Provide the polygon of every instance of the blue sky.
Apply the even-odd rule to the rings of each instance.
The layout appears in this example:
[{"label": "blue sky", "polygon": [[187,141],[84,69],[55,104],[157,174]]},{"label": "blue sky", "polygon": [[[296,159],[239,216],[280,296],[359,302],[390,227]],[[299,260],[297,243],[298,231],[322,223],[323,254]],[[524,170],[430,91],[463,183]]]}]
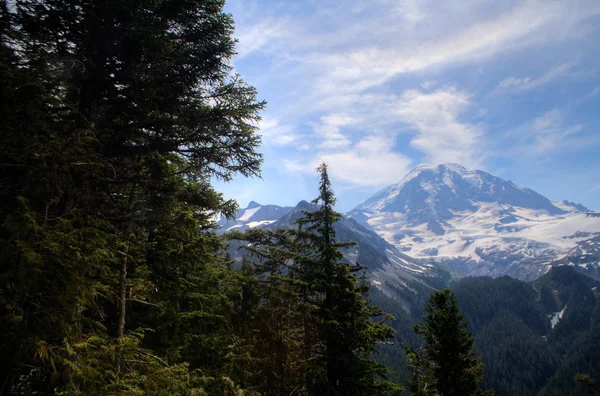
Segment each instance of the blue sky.
[{"label": "blue sky", "polygon": [[340,211],[347,211],[383,187],[398,181],[418,163],[452,162],[479,169],[533,189],[552,200],[571,200],[600,211],[600,0],[491,1],[485,0],[446,1],[442,0],[300,1],[229,0],[225,9],[233,15],[239,41],[233,65],[243,78],[258,89],[259,97],[269,102],[260,124],[265,158],[262,180],[236,177],[234,181],[216,186],[228,198],[236,198],[243,208],[251,199],[263,204],[295,205],[300,199],[311,199],[317,194],[315,168],[321,159],[329,164]]}]

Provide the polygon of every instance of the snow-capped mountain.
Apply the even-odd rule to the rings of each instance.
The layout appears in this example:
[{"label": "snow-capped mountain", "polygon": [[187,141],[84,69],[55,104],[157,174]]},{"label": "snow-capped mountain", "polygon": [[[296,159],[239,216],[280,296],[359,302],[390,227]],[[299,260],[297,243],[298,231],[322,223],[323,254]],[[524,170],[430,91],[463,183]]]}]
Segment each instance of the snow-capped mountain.
[{"label": "snow-capped mountain", "polygon": [[[419,165],[399,182],[383,189],[353,209],[347,216],[372,229],[399,250],[415,258],[430,259],[447,264],[466,275],[509,275],[523,279],[533,279],[546,272],[553,261],[557,263],[569,254],[580,244],[600,235],[600,215],[580,205],[565,201],[554,203],[534,191],[479,170],[469,170],[457,164]],[[580,259],[575,265],[598,266],[598,258],[592,254],[586,254],[589,260]]]},{"label": "snow-capped mountain", "polygon": [[219,220],[217,224],[220,226],[217,232],[222,233],[233,230],[244,231],[250,228],[265,226],[273,223],[294,208],[292,207],[283,207],[275,205],[261,205],[255,201],[251,201],[247,208],[238,210],[236,214],[236,220],[230,220],[223,218]]}]

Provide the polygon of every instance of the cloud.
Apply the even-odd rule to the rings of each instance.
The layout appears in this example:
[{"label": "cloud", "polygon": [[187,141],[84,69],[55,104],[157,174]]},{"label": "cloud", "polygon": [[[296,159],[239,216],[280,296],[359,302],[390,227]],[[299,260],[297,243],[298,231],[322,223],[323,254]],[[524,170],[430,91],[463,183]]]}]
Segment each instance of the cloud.
[{"label": "cloud", "polygon": [[432,88],[436,85],[436,82],[434,81],[424,81],[421,83],[421,87],[426,90],[428,90]]},{"label": "cloud", "polygon": [[577,63],[571,63],[567,64],[563,64],[555,67],[537,78],[533,79],[531,77],[517,78],[512,76],[505,79],[498,84],[497,89],[510,89],[522,92],[544,85],[559,77],[566,75],[569,71]]},{"label": "cloud", "polygon": [[515,87],[522,86],[528,83],[531,79],[530,77],[520,78],[516,78],[511,76],[500,82],[498,85],[499,88],[510,88]]},{"label": "cloud", "polygon": [[588,191],[586,194],[586,195],[590,195],[599,191],[600,191],[600,184],[597,185],[593,187],[589,190]]},{"label": "cloud", "polygon": [[352,147],[345,150],[332,153],[322,152],[315,156],[312,160],[303,162],[288,160],[284,161],[284,167],[291,172],[312,173],[321,160],[328,164],[331,176],[336,181],[360,187],[382,187],[398,181],[409,171],[412,161],[407,157],[392,150],[393,140],[388,137],[376,136],[368,136],[358,142]]},{"label": "cloud", "polygon": [[267,19],[255,24],[246,24],[238,25],[235,35],[238,41],[236,48],[238,55],[238,59],[243,58],[257,51],[262,51],[267,49],[277,40],[282,39],[288,36],[288,30],[283,20]]},{"label": "cloud", "polygon": [[[564,40],[576,31],[574,27],[580,22],[600,13],[600,8],[592,2],[584,1],[578,2],[582,7],[571,7],[569,3],[561,1],[524,1],[493,18],[444,28],[444,20],[430,19],[429,27],[434,37],[412,37],[396,32],[388,32],[395,42],[381,41],[381,45],[372,43],[364,46],[353,46],[322,54],[312,54],[311,59],[319,59],[325,67],[325,72],[316,85],[322,94],[332,94],[342,92],[360,92],[379,85],[398,75],[425,70],[434,67],[445,67],[463,63],[483,60],[499,54],[551,41]],[[441,28],[433,27],[438,21]]]},{"label": "cloud", "polygon": [[553,154],[564,154],[582,149],[589,149],[600,144],[600,139],[584,133],[584,124],[578,123],[573,124],[566,121],[565,111],[555,108],[546,111],[514,129],[507,132],[504,136],[504,140],[495,143],[503,146],[504,150],[500,150],[495,154],[500,156],[505,155],[517,159],[551,159]]},{"label": "cloud", "polygon": [[566,149],[569,144],[569,137],[580,132],[583,128],[583,124],[565,125],[563,113],[557,109],[552,109],[533,119],[529,126],[529,136],[532,140],[531,144],[533,153],[539,155],[555,149]]},{"label": "cloud", "polygon": [[263,117],[259,124],[260,134],[261,134],[265,145],[271,145],[286,146],[296,142],[304,136],[293,131],[295,129],[292,125],[286,124],[282,125],[278,119],[269,117]]},{"label": "cloud", "polygon": [[584,95],[575,101],[575,104],[579,105],[587,101],[588,100],[595,98],[599,93],[600,95],[600,87],[596,87],[596,88]]},{"label": "cloud", "polygon": [[[369,186],[380,187],[398,181],[407,170],[412,162],[408,157],[396,152],[394,148],[397,136],[401,133],[416,133],[410,142],[411,147],[423,153],[428,161],[436,163],[447,162],[460,163],[470,167],[480,167],[485,155],[485,150],[481,127],[462,120],[466,112],[473,107],[472,95],[453,86],[446,86],[431,92],[425,92],[418,90],[407,90],[401,95],[366,95],[360,100],[372,104],[365,111],[350,115],[346,113],[332,113],[320,118],[320,123],[313,128],[324,141],[317,146],[320,150],[308,161],[287,161],[285,165],[286,169],[293,172],[312,172],[320,159],[329,164],[333,177],[340,181],[357,186]],[[363,132],[362,137],[354,145],[341,131],[341,127],[359,127]],[[391,129],[387,128],[377,134],[377,118],[383,117],[408,127]]]},{"label": "cloud", "polygon": [[296,160],[287,159],[283,159],[282,162],[283,168],[292,173],[304,173],[314,171],[315,166],[310,169],[308,168],[306,164]]},{"label": "cloud", "polygon": [[423,152],[432,163],[453,162],[475,167],[481,164],[483,151],[482,131],[480,126],[460,121],[460,117],[471,105],[471,95],[454,87],[449,86],[430,93],[426,93],[416,90],[411,90],[404,93],[399,103],[398,114],[402,120],[418,133],[411,141],[411,146]]},{"label": "cloud", "polygon": [[332,148],[330,149],[346,147],[351,144],[351,140],[341,133],[341,128],[351,125],[357,120],[345,113],[331,113],[320,118],[320,123],[316,124],[313,128],[317,135],[324,140],[319,145],[320,148]]},{"label": "cloud", "polygon": [[360,141],[350,150],[338,153],[320,155],[320,158],[329,165],[332,176],[337,179],[344,182],[359,186],[365,186],[382,187],[398,181],[407,173],[411,164],[411,160],[400,154],[392,151],[393,143],[390,139],[376,136],[369,136]]}]

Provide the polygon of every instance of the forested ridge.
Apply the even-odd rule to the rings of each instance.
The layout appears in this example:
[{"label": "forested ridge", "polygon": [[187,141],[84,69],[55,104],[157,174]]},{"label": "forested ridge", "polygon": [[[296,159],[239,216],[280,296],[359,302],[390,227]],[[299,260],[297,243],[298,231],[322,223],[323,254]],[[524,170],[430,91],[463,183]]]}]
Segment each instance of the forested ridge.
[{"label": "forested ridge", "polygon": [[[532,283],[523,282],[506,276],[494,279],[487,277],[466,277],[449,286],[456,295],[457,301],[469,322],[468,329],[475,337],[475,348],[480,354],[484,365],[482,389],[493,389],[496,395],[587,395],[582,381],[575,382],[576,375],[581,374],[590,381],[590,395],[598,389],[600,374],[600,337],[600,297],[598,293],[600,282],[586,276],[567,266],[555,267]],[[422,342],[412,334],[410,324],[419,321],[420,314],[410,315],[405,312],[392,325],[397,330],[396,337],[397,344],[381,350],[380,356],[393,370],[393,377],[404,384],[410,376],[410,370],[401,344],[418,347]],[[374,301],[394,313],[393,304],[385,303],[386,298],[374,292]]]}]

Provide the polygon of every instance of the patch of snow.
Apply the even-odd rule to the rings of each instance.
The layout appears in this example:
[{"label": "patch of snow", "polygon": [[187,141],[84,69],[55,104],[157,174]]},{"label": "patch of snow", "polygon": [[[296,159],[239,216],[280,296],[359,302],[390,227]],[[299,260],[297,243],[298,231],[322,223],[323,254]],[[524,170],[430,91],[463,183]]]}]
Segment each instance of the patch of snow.
[{"label": "patch of snow", "polygon": [[415,272],[419,273],[423,273],[425,271],[421,270],[408,267],[405,267],[405,269]]},{"label": "patch of snow", "polygon": [[551,318],[551,325],[553,329],[563,317],[563,316],[568,304],[560,311],[555,313],[547,316]]},{"label": "patch of snow", "polygon": [[271,224],[275,222],[277,220],[265,220],[261,221],[258,221],[250,222],[246,224],[249,228],[253,228],[258,226]]},{"label": "patch of snow", "polygon": [[236,220],[241,221],[248,221],[259,209],[260,211],[261,206],[256,207],[251,209],[246,209],[242,216]]}]

